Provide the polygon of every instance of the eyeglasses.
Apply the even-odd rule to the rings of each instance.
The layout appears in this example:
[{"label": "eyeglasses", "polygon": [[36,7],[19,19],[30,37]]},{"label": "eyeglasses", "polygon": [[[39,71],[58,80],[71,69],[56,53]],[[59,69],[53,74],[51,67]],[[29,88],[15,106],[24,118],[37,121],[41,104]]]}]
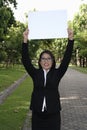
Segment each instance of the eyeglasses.
[{"label": "eyeglasses", "polygon": [[41,60],[41,61],[45,62],[46,61],[50,62],[51,60],[52,62],[52,58],[48,57],[50,58],[46,58],[42,57]]}]

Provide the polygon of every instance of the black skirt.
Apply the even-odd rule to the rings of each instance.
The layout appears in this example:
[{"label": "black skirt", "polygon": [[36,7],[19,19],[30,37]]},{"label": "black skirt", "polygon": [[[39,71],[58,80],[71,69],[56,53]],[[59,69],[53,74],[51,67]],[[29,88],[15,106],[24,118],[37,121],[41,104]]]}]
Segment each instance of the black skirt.
[{"label": "black skirt", "polygon": [[60,130],[61,125],[60,127],[61,123],[60,111],[57,113],[53,114],[49,114],[46,112],[39,113],[33,112],[32,113],[32,130]]}]

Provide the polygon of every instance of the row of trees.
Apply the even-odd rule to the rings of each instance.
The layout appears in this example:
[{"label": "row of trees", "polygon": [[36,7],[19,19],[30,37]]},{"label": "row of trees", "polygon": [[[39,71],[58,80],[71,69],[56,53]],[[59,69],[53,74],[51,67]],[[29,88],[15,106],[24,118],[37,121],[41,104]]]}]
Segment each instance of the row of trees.
[{"label": "row of trees", "polygon": [[[15,18],[13,12],[10,7],[10,4],[14,4],[13,5],[15,9],[17,6],[16,0],[0,0],[0,63],[3,63],[7,68],[9,65],[13,65],[16,63],[21,63],[21,44],[23,40],[22,37],[23,32],[25,29],[27,25],[19,22],[15,20]],[[69,21],[69,26],[72,26],[74,30],[75,42],[74,51],[73,49],[72,63],[83,67],[87,67],[87,13],[86,15],[87,9],[87,4],[82,4],[79,10],[72,21]],[[52,50],[58,62],[61,61],[62,58],[67,44],[67,39],[46,39],[42,40],[33,40],[29,41],[29,49],[31,57],[35,63],[35,60],[36,62],[41,51],[45,49],[45,48],[48,49]]]},{"label": "row of trees", "polygon": [[21,47],[20,43],[22,42],[22,34],[25,28],[25,25],[24,24],[17,21],[15,19],[13,10],[11,8],[12,5],[15,9],[17,8],[17,4],[16,0],[0,0],[0,63],[4,63],[2,64],[5,65],[7,68],[10,64],[14,64],[13,65],[17,62],[19,62],[20,58],[21,51]]},{"label": "row of trees", "polygon": [[82,6],[81,4],[79,11],[75,16],[73,20],[73,26],[75,33],[75,37],[76,45],[75,43],[76,58],[76,65],[84,67],[87,67],[87,4],[83,4]]}]

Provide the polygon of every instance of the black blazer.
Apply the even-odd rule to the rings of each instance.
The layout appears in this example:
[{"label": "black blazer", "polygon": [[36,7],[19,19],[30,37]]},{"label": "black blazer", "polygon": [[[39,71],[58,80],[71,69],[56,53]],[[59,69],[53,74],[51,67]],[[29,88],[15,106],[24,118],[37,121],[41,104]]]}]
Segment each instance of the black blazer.
[{"label": "black blazer", "polygon": [[44,95],[46,97],[46,101],[47,111],[49,113],[53,113],[57,112],[61,110],[60,99],[59,93],[58,89],[59,83],[61,79],[65,73],[68,67],[70,61],[73,48],[73,45],[74,41],[72,40],[68,40],[68,44],[62,61],[59,67],[58,68],[50,69],[50,70],[47,74],[47,79],[45,88],[44,86],[44,74],[43,69],[38,69],[33,66],[29,57],[28,49],[28,45],[27,43],[23,43],[22,46],[22,61],[25,68],[28,73],[32,78],[34,87],[33,86],[33,90],[31,98],[31,102],[30,109],[37,112],[41,112],[42,111],[42,107]]}]

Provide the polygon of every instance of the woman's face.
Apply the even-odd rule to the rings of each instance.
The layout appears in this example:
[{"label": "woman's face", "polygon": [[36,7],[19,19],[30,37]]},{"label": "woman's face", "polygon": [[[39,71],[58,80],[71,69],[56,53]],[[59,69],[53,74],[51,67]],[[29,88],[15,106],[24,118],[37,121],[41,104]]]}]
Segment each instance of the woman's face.
[{"label": "woman's face", "polygon": [[49,54],[45,53],[44,53],[41,58],[40,63],[41,67],[47,71],[48,70],[52,67],[53,62],[51,56]]}]

